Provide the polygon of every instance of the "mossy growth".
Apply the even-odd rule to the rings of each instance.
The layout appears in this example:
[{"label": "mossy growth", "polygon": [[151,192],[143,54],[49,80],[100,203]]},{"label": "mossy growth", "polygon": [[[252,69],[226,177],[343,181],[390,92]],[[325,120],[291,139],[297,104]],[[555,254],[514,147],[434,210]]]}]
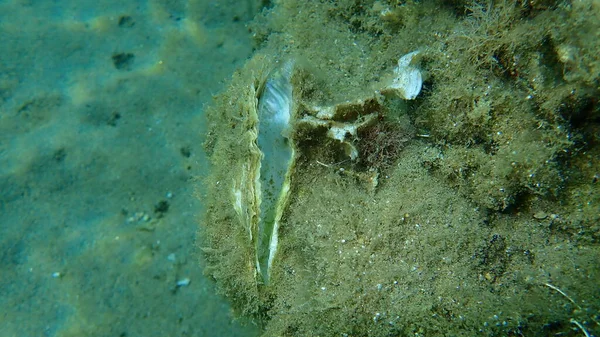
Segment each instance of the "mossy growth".
[{"label": "mossy growth", "polygon": [[[573,13],[567,5],[548,6],[554,10],[532,12],[531,8],[517,2],[479,3],[474,2],[466,8],[468,14],[445,39],[431,46],[430,72],[432,86],[431,95],[415,114],[419,125],[426,128],[448,148],[447,155],[440,163],[443,174],[471,195],[473,200],[487,208],[498,210],[509,208],[523,193],[556,197],[562,186],[563,179],[560,165],[574,149],[575,142],[568,124],[572,117],[565,107],[574,107],[578,112],[586,100],[599,91],[592,83],[597,82],[598,76],[572,81],[574,75],[564,70],[569,68],[564,56],[559,55],[562,49],[554,47],[558,42],[557,36],[563,36],[574,27],[556,25],[557,19]],[[589,63],[582,67],[594,68],[597,61],[587,55],[581,55]],[[480,152],[467,163],[462,153]],[[592,17],[585,17],[588,24],[597,26]],[[584,43],[575,39],[576,44]]]},{"label": "mossy growth", "polygon": [[[206,145],[214,168],[206,181],[208,213],[204,216],[200,242],[205,254],[207,270],[241,315],[250,316],[262,325],[264,336],[425,336],[522,335],[543,336],[587,332],[593,334],[600,330],[600,298],[597,281],[600,277],[599,178],[599,55],[600,10],[596,1],[563,2],[559,1],[349,1],[277,2],[250,27],[257,33],[259,51],[232,80],[230,88],[217,97],[209,110],[210,131]],[[391,73],[399,57],[418,48],[422,55],[421,69],[427,74],[423,92],[413,101],[401,103],[392,97],[382,98],[379,121],[360,131],[354,143],[363,151],[356,162],[349,161],[337,142],[314,130],[295,128],[293,140],[298,149],[289,202],[279,229],[279,249],[268,287],[256,282],[252,245],[231,204],[232,176],[248,156],[246,132],[255,121],[247,120],[247,109],[255,97],[249,93],[278,59],[294,58],[299,66],[293,81],[296,105],[325,106],[373,96],[384,77]],[[378,177],[383,182],[370,190],[347,171],[368,172],[372,168],[386,172]]]},{"label": "mossy growth", "polygon": [[250,317],[261,317],[262,302],[256,277],[257,273],[256,265],[255,244],[233,208],[234,200],[233,192],[236,174],[242,174],[239,169],[250,155],[249,143],[251,138],[249,133],[255,122],[250,117],[256,98],[255,92],[260,85],[259,81],[268,69],[264,65],[264,57],[256,56],[246,69],[234,74],[231,85],[226,92],[216,97],[211,108],[206,111],[209,122],[209,130],[204,146],[211,159],[211,164],[214,169],[206,179],[203,185],[205,195],[210,197],[204,198],[207,211],[203,217],[199,235],[201,239],[199,244],[205,260],[205,272],[217,282],[218,288],[231,302],[238,315]]}]

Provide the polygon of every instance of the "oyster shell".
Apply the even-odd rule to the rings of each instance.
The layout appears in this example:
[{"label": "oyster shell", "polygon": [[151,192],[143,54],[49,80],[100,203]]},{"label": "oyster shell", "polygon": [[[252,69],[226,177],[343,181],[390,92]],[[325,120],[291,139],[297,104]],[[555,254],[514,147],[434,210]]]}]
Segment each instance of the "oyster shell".
[{"label": "oyster shell", "polygon": [[[290,198],[293,176],[299,151],[297,142],[294,138],[310,135],[332,139],[341,146],[342,152],[352,160],[359,159],[356,144],[359,132],[377,123],[385,98],[382,93],[404,90],[388,83],[379,91],[374,91],[363,96],[334,104],[315,106],[294,97],[294,67],[292,62],[276,65],[270,73],[264,69],[274,63],[267,57],[258,55],[250,61],[245,69],[236,75],[229,90],[209,113],[209,118],[216,122],[213,127],[222,138],[207,141],[208,146],[214,144],[219,155],[212,158],[216,169],[222,171],[213,175],[217,184],[228,175],[227,182],[213,187],[209,193],[212,200],[206,218],[209,247],[203,247],[215,278],[227,283],[230,291],[238,292],[239,287],[245,289],[239,299],[245,312],[253,312],[259,304],[256,299],[264,292],[260,286],[269,284],[276,260],[279,243],[279,227]],[[404,72],[418,80],[406,100],[414,98],[420,89],[420,72],[412,64],[412,57],[417,54],[412,53],[399,60],[399,69],[392,75],[398,79]],[[369,182],[372,190],[377,184],[377,171],[368,176],[359,178]]]}]

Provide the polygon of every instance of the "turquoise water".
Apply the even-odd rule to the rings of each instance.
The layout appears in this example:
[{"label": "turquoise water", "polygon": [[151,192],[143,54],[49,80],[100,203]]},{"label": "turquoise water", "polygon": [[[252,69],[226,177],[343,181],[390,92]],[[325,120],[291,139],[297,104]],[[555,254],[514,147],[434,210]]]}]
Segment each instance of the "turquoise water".
[{"label": "turquoise water", "polygon": [[226,300],[215,294],[214,284],[204,277],[195,238],[203,199],[195,196],[196,179],[206,175],[207,163],[201,146],[205,129],[204,108],[252,52],[246,24],[258,8],[231,1],[60,1],[0,1],[0,214],[0,336],[250,336],[258,334],[252,324],[233,323]]}]

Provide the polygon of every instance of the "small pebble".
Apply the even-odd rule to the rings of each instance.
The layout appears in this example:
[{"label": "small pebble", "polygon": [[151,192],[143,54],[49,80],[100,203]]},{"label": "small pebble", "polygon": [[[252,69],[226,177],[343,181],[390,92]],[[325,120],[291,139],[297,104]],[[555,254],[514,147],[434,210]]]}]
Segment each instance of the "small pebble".
[{"label": "small pebble", "polygon": [[548,214],[542,211],[538,211],[533,214],[533,216],[534,218],[540,220],[546,219],[548,216]]},{"label": "small pebble", "polygon": [[182,279],[177,281],[176,285],[178,286],[176,287],[180,287],[189,285],[191,281],[190,280],[189,278],[184,278]]},{"label": "small pebble", "polygon": [[167,260],[173,262],[176,260],[176,257],[174,253],[172,253],[167,256]]}]

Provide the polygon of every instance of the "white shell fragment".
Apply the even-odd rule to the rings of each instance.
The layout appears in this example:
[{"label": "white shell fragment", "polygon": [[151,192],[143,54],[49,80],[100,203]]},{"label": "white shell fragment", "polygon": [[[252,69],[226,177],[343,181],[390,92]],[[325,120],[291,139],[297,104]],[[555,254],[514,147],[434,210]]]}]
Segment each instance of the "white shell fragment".
[{"label": "white shell fragment", "polygon": [[423,82],[421,72],[414,64],[414,59],[419,53],[419,51],[414,51],[401,57],[398,61],[398,65],[394,70],[394,78],[391,85],[387,89],[395,92],[399,96],[404,99],[409,100],[415,99],[421,90]]},{"label": "white shell fragment", "polygon": [[332,125],[327,134],[328,137],[339,141],[346,146],[345,152],[349,155],[352,160],[358,159],[358,150],[347,138],[348,135],[352,137],[356,137],[357,133],[358,125],[352,124],[343,124],[341,125]]},{"label": "white shell fragment", "polygon": [[[327,130],[326,134],[328,138],[336,140],[340,142],[344,149],[345,154],[349,156],[351,160],[356,160],[359,154],[356,146],[354,142],[358,134],[358,130],[374,123],[377,119],[379,107],[379,103],[375,97],[364,98],[345,102],[326,107],[320,106],[304,106],[305,110],[312,113],[298,120],[298,125],[309,128],[323,128]],[[353,118],[347,119],[348,111],[361,112]]]}]

